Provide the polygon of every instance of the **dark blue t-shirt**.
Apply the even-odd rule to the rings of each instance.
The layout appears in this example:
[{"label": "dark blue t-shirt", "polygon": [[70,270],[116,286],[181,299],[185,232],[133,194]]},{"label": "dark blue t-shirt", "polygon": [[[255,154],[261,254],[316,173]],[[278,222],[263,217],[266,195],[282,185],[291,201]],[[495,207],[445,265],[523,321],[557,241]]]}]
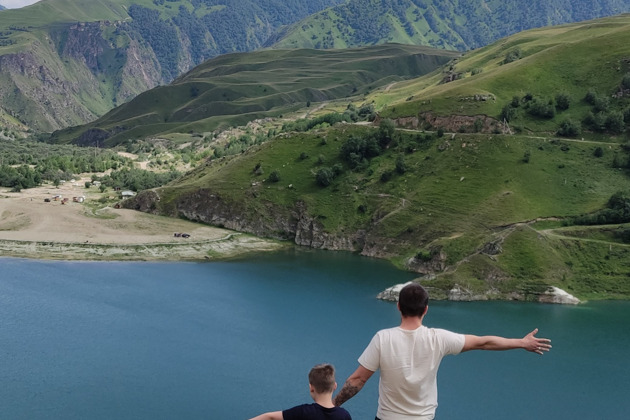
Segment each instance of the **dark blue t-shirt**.
[{"label": "dark blue t-shirt", "polygon": [[283,417],[284,420],[351,420],[350,414],[343,408],[339,407],[327,408],[323,407],[316,403],[304,404],[282,411]]}]

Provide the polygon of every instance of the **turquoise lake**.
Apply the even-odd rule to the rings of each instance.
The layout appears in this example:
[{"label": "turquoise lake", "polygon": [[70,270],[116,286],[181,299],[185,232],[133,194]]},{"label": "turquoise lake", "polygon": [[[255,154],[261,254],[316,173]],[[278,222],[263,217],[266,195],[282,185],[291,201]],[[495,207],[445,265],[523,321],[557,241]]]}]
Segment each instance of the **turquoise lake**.
[{"label": "turquoise lake", "polygon": [[[349,254],[308,251],[292,251],[224,262],[185,263],[67,262],[2,258],[0,268],[0,419],[246,419],[260,413],[309,402],[307,372],[316,363],[327,362],[336,365],[339,386],[356,367],[358,357],[376,330],[396,325],[400,318],[394,304],[377,300],[374,296],[386,287],[412,279],[414,274],[398,271],[386,263]],[[592,302],[573,307],[510,302],[431,302],[425,324],[464,333],[491,334],[520,337],[537,327],[541,336],[553,339],[553,351],[542,357],[521,350],[506,352],[472,352],[445,358],[439,373],[439,419],[626,419],[630,410],[630,366],[627,355],[630,344],[630,302]],[[356,397],[344,405],[356,420],[375,418],[378,378],[376,374]]]}]

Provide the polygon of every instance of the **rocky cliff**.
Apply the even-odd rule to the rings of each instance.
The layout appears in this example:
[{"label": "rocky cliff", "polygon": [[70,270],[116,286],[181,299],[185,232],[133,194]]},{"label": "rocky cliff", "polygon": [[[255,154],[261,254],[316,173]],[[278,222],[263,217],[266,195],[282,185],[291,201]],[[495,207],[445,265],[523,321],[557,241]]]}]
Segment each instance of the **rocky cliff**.
[{"label": "rocky cliff", "polygon": [[159,66],[154,53],[128,30],[128,25],[122,22],[106,22],[79,23],[57,26],[53,31],[28,34],[37,38],[30,42],[29,48],[0,55],[0,94],[3,98],[2,106],[6,112],[23,122],[35,131],[46,132],[91,121],[116,105],[124,102],[140,93],[166,81],[160,75]]},{"label": "rocky cliff", "polygon": [[[320,249],[354,251],[373,256],[382,256],[384,250],[375,244],[382,243],[371,237],[370,246],[366,246],[366,239],[369,238],[365,231],[352,232],[341,236],[326,232],[321,223],[309,213],[305,203],[300,201],[291,209],[280,208],[267,203],[264,210],[253,213],[245,208],[246,204],[242,202],[232,202],[208,189],[200,189],[190,193],[180,195],[167,214],[173,217],[183,217],[189,220],[200,222],[258,236],[291,241],[298,245]],[[136,197],[123,202],[123,207],[156,214],[164,214],[164,210],[160,205],[159,191],[141,191]],[[247,217],[248,214],[257,214],[255,218]]]}]

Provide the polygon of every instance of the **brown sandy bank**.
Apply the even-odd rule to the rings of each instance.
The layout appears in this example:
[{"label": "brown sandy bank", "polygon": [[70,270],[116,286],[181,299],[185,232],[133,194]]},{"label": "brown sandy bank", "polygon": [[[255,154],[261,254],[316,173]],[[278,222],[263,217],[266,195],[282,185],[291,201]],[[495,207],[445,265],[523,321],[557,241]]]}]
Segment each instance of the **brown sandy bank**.
[{"label": "brown sandy bank", "polygon": [[[288,245],[281,243],[178,219],[156,216],[130,210],[105,207],[99,201],[104,194],[93,188],[85,188],[85,180],[78,180],[55,187],[50,185],[26,190],[18,193],[0,189],[0,256],[6,256],[49,259],[88,260],[198,260],[231,257],[246,253],[277,250]],[[85,197],[82,203],[73,201],[73,197]],[[189,237],[176,237],[174,233],[188,233]],[[69,198],[64,204],[60,201],[64,198]],[[52,198],[61,195],[57,202]]]}]

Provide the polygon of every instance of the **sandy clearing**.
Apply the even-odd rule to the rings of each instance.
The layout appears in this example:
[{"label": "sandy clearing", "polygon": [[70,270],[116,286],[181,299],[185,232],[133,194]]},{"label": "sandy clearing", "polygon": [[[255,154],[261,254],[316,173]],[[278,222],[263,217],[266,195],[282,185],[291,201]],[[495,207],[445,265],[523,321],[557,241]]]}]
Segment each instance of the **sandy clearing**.
[{"label": "sandy clearing", "polygon": [[[103,196],[96,188],[85,189],[87,178],[65,183],[57,188],[51,185],[30,189],[17,193],[0,188],[0,255],[41,258],[86,259],[157,259],[161,260],[202,259],[211,257],[230,256],[246,252],[274,250],[287,245],[183,220],[157,216],[126,209],[116,209],[111,207],[99,208],[97,200]],[[52,200],[56,194],[70,200],[65,204]],[[72,197],[85,196],[85,203],[73,202]],[[175,232],[191,234],[189,238],[174,237]],[[47,197],[52,202],[44,202]]]}]

